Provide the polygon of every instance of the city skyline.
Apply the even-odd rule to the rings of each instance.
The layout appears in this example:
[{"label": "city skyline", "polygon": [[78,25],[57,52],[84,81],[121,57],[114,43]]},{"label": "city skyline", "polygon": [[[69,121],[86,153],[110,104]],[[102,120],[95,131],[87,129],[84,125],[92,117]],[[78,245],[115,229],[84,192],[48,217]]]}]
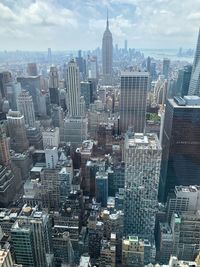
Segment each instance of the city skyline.
[{"label": "city skyline", "polygon": [[[128,47],[143,48],[176,48],[180,47],[188,48],[190,47],[195,48],[197,32],[198,33],[200,13],[196,11],[200,9],[200,2],[196,1],[191,5],[190,0],[184,0],[179,6],[175,0],[158,0],[151,2],[147,0],[117,0],[85,1],[77,0],[72,2],[60,0],[53,1],[35,0],[21,1],[5,0],[0,0],[0,11],[2,15],[0,21],[2,41],[0,45],[0,50],[45,50],[52,42],[52,49],[57,50],[88,49],[94,49],[99,46],[105,27],[106,11],[108,8],[109,14],[110,28],[113,35],[114,44],[117,43],[122,47],[124,46],[124,40],[128,39]],[[34,44],[37,39],[37,48]],[[163,21],[166,22],[163,28]],[[179,16],[176,15],[178,11]]]}]

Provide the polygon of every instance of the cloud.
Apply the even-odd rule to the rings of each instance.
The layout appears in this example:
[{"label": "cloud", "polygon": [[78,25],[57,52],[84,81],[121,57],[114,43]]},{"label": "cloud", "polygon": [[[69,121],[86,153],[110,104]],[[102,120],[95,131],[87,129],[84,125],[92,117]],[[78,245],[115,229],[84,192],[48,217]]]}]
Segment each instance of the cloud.
[{"label": "cloud", "polygon": [[75,0],[71,1],[61,0],[0,0],[0,30],[1,36],[0,49],[22,49],[39,50],[51,47],[58,50],[91,49],[101,46],[102,36],[105,29],[105,22],[107,7],[109,11],[110,25],[113,36],[114,43],[123,44],[125,38],[128,40],[128,44],[132,47],[145,47],[172,48],[181,46],[186,47],[195,47],[199,25],[200,17],[200,0],[196,0],[191,3],[191,0],[122,0]]}]

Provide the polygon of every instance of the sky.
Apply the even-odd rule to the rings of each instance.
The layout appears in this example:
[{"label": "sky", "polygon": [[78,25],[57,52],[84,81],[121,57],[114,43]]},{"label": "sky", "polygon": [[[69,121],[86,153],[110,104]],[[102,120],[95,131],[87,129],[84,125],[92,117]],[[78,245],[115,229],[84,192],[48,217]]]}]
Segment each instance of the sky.
[{"label": "sky", "polygon": [[50,47],[54,50],[76,50],[80,49],[85,50],[95,49],[97,47],[101,47],[102,37],[106,24],[106,14],[108,8],[110,24],[110,29],[113,35],[113,44],[118,43],[119,47],[123,47],[125,38],[128,40],[128,47],[134,48],[169,49],[182,47],[185,48],[195,48],[200,24],[200,0],[0,0],[0,50],[30,50],[39,51],[46,50]]}]

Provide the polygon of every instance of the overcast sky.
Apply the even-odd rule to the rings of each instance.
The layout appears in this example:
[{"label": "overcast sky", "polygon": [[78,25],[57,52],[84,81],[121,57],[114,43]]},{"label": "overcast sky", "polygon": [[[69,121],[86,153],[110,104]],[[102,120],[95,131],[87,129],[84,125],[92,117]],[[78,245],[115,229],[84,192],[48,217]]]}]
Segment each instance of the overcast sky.
[{"label": "overcast sky", "polygon": [[196,45],[198,30],[200,23],[200,0],[0,0],[0,50],[46,50],[48,46],[55,50],[62,50],[93,49],[101,45],[102,34],[105,28],[106,10],[109,9],[110,27],[113,34],[113,41],[122,47],[126,38],[129,47],[142,48],[176,48],[181,47],[186,48],[190,47],[194,48]]}]

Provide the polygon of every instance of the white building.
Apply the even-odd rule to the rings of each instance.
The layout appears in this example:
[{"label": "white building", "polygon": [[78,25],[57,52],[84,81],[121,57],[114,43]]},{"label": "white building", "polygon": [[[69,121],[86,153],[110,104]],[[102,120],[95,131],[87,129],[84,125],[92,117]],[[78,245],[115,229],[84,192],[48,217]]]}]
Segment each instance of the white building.
[{"label": "white building", "polygon": [[79,69],[76,62],[73,60],[71,60],[68,65],[67,70],[66,76],[67,92],[67,105],[69,113],[69,115],[73,117],[75,116],[79,116],[81,115],[80,112],[80,78]]},{"label": "white building", "polygon": [[154,240],[154,236],[155,218],[158,204],[157,200],[159,180],[161,156],[161,147],[156,134],[142,134],[127,132],[125,140],[124,152],[125,168],[125,194],[124,201],[125,205],[124,210],[124,231],[126,235],[137,235],[141,238],[147,239],[152,243]]},{"label": "white building", "polygon": [[49,147],[58,147],[60,142],[60,137],[59,128],[57,127],[53,128],[48,128],[44,131],[42,132],[43,142],[43,146],[44,148]]},{"label": "white building", "polygon": [[80,146],[85,139],[87,139],[88,129],[88,120],[87,118],[79,117],[69,117],[71,118],[66,118],[64,121],[64,140],[65,142],[69,142],[73,145],[72,146],[76,148]]},{"label": "white building", "polygon": [[52,147],[54,148],[47,148],[45,149],[45,153],[46,167],[50,169],[52,169],[56,168],[56,166],[58,162],[58,152],[57,147]]},{"label": "white building", "polygon": [[30,127],[34,127],[35,125],[35,114],[33,102],[32,97],[27,91],[23,90],[19,95],[17,99],[17,105],[18,109],[23,116],[24,114],[25,124],[28,125]]}]

